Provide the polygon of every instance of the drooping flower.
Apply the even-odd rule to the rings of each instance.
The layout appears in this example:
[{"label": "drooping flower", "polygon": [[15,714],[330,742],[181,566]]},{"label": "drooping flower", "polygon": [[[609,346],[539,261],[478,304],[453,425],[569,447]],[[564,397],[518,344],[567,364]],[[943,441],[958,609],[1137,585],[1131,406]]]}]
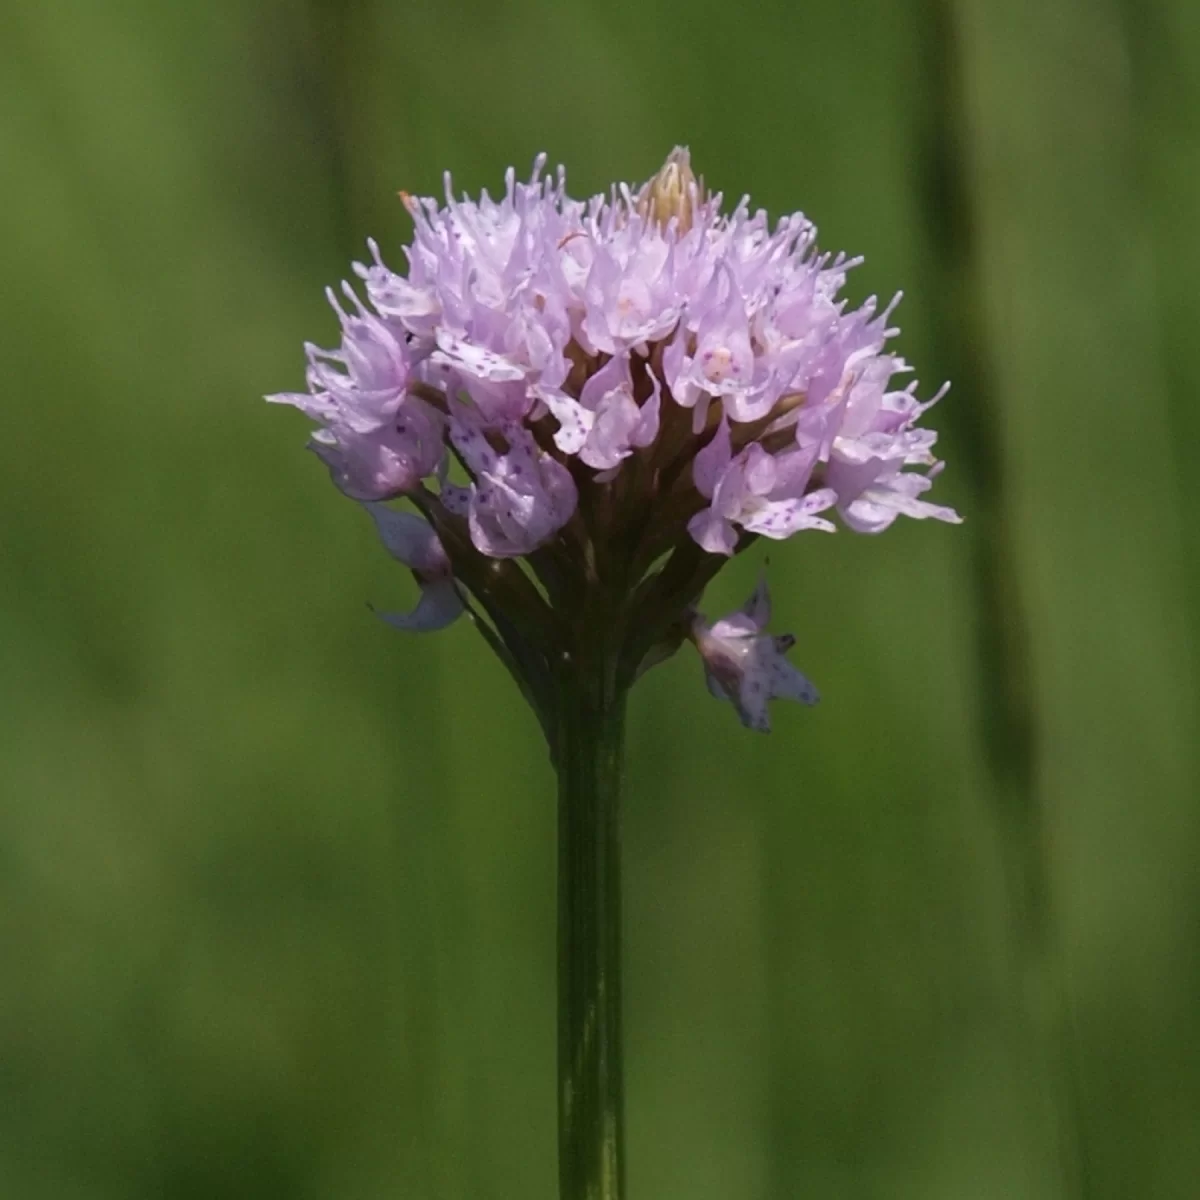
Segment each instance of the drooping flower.
[{"label": "drooping flower", "polygon": [[930,405],[891,381],[909,368],[888,349],[894,305],[851,307],[839,294],[857,260],[816,251],[816,228],[799,212],[772,223],[744,199],[729,213],[692,173],[686,150],[676,149],[652,181],[581,201],[567,195],[563,170],[547,176],[540,157],[527,184],[509,170],[501,197],[455,198],[447,176],[444,201],[404,197],[415,227],[404,274],[391,269],[373,241],[368,263],[354,265],[365,299],[344,284],[345,302],[329,292],[342,329],[337,350],[308,347],[308,391],[269,397],[297,407],[317,423],[312,444],[343,492],[363,502],[409,498],[449,566],[426,587],[446,603],[473,594],[522,673],[551,672],[582,628],[577,613],[604,610],[628,634],[626,676],[634,679],[645,656],[660,658],[720,562],[762,537],[782,539],[809,529],[832,531],[831,514],[857,532],[879,532],[901,515],[957,522],[957,513],[923,499],[940,467],[932,451],[937,435],[917,423]]},{"label": "drooping flower", "polygon": [[792,699],[807,705],[817,704],[820,696],[813,684],[784,657],[795,641],[792,635],[771,635],[764,630],[770,619],[770,599],[765,576],[741,609],[711,624],[698,612],[692,617],[689,633],[701,656],[709,689],[716,698],[732,702],[744,726],[758,731],[769,732],[768,701],[778,698]]},{"label": "drooping flower", "polygon": [[406,614],[380,612],[380,618],[398,629],[423,632],[435,631],[453,623],[465,608],[454,583],[450,561],[432,528],[420,517],[411,513],[396,511],[376,502],[364,505],[373,518],[384,545],[395,558],[411,570],[421,589],[418,603],[412,612]]}]

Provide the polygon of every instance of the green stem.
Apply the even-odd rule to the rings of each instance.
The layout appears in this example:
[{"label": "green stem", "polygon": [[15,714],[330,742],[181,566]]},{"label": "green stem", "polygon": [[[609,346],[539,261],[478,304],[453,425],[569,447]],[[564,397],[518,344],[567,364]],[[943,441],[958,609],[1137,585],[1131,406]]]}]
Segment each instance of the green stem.
[{"label": "green stem", "polygon": [[621,1013],[620,790],[623,743],[624,699],[615,682],[615,670],[602,660],[594,663],[575,661],[564,668],[559,678],[555,759],[559,777],[558,940],[558,1088],[560,1200],[620,1200],[624,1193],[624,1142]]}]

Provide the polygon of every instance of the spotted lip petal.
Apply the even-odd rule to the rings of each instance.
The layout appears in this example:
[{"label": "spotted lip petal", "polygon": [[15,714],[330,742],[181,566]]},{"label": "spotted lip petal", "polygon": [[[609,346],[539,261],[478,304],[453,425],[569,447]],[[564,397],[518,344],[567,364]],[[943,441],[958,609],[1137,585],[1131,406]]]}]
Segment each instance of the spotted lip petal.
[{"label": "spotted lip petal", "polygon": [[575,484],[567,468],[540,448],[526,427],[510,423],[498,430],[508,447],[497,451],[470,410],[459,405],[451,419],[451,439],[474,477],[468,504],[468,524],[472,541],[479,552],[495,558],[517,557],[531,553],[571,518],[577,499]]},{"label": "spotted lip petal", "polygon": [[698,491],[712,502],[692,518],[688,528],[694,539],[710,553],[734,554],[738,540],[737,528],[780,541],[805,528],[815,528],[833,532],[833,525],[816,514],[834,505],[837,495],[830,489],[807,490],[815,458],[815,448],[771,455],[755,442],[734,456],[731,450],[728,423],[723,419],[711,443],[697,455],[694,477]]}]

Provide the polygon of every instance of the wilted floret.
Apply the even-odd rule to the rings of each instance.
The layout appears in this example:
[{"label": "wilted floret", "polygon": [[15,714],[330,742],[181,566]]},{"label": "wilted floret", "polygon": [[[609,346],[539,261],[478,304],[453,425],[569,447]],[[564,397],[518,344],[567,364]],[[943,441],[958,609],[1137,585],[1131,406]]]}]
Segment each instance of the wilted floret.
[{"label": "wilted floret", "polygon": [[742,608],[710,625],[702,614],[696,613],[691,620],[689,633],[703,660],[707,684],[713,695],[734,705],[744,725],[760,732],[769,732],[768,701],[778,698],[788,698],[810,706],[819,702],[819,695],[812,683],[783,657],[796,641],[791,634],[771,636],[765,630],[770,618],[770,600],[765,577]]},{"label": "wilted floret", "polygon": [[421,589],[418,604],[410,614],[380,613],[381,618],[396,628],[427,632],[443,628],[453,622],[463,612],[464,604],[454,584],[450,561],[435,533],[425,520],[414,514],[392,510],[381,504],[372,503],[365,506],[374,519],[382,541],[392,555],[411,570]]}]

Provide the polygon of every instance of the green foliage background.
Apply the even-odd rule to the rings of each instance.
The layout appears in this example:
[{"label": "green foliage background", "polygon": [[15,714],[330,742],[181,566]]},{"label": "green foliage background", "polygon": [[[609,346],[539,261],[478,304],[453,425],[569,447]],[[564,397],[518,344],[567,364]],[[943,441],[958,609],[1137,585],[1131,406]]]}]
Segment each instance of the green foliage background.
[{"label": "green foliage background", "polygon": [[[634,698],[627,827],[630,1193],[645,1200],[1194,1198],[1200,1173],[1200,901],[1196,686],[1200,507],[1189,486],[1200,432],[1195,291],[1200,262],[1200,19],[1191,0],[854,0],[586,4],[583,0],[209,0],[4,0],[0,8],[0,322],[7,418],[0,498],[0,1194],[13,1200],[540,1199],[554,1194],[553,784],[534,722],[470,628],[408,641],[371,619],[364,603],[403,604],[412,587],[303,447],[305,422],[258,399],[302,382],[302,339],[329,343],[336,328],[322,296],[373,232],[396,258],[409,229],[395,191],[438,192],[444,166],[473,191],[544,149],[567,165],[576,194],[648,175],[680,140],[716,187],[816,219],[825,246],[866,254],[856,294],[906,287],[901,347],[930,389],[947,376],[956,388],[934,415],[950,465],[938,496],[967,515],[962,529],[905,523],[880,538],[801,536],[772,555],[776,611],[827,700],[815,712],[779,711],[773,737],[754,738],[704,692],[697,663],[684,654],[646,679]],[[762,559],[734,564],[711,591],[710,612],[741,599]]]}]

